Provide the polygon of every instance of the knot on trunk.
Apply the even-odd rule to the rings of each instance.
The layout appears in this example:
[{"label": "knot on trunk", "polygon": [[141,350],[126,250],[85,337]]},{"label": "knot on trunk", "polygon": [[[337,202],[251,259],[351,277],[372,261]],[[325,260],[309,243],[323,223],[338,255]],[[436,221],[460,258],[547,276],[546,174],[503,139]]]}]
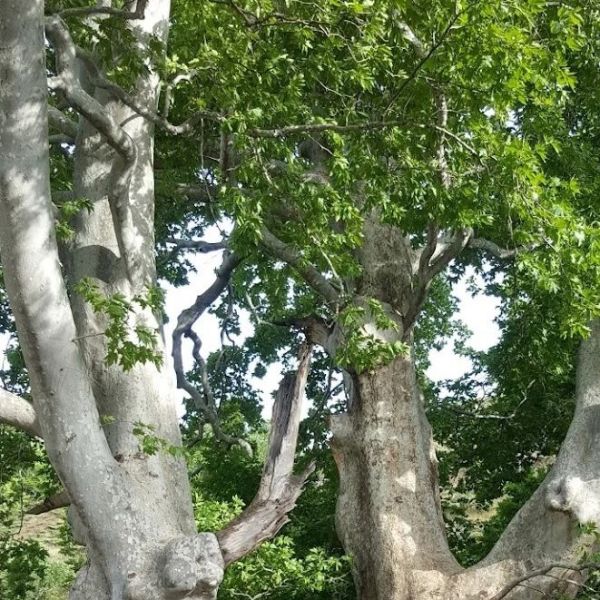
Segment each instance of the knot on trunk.
[{"label": "knot on trunk", "polygon": [[168,594],[168,598],[176,598],[193,597],[199,600],[214,600],[224,574],[224,562],[216,536],[211,533],[201,533],[195,536],[178,538],[170,542],[166,547],[163,555],[164,561],[162,569],[162,584]]},{"label": "knot on trunk", "polygon": [[550,509],[570,514],[581,523],[592,523],[596,525],[600,525],[600,481],[596,479],[585,481],[578,477],[570,477],[564,476],[550,482],[546,494],[546,504]]}]

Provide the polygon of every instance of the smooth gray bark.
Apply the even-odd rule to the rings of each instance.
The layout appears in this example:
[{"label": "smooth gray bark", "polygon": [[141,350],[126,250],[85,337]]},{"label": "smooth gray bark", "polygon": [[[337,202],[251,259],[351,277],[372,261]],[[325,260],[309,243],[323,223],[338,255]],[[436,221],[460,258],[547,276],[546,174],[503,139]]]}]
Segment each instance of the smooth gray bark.
[{"label": "smooth gray bark", "polygon": [[[66,492],[47,501],[40,511],[71,500],[70,515],[75,537],[87,546],[88,561],[73,584],[70,600],[139,600],[214,599],[226,564],[241,557],[279,529],[306,479],[291,476],[300,411],[300,402],[308,370],[308,354],[303,360],[294,385],[282,392],[274,408],[288,416],[275,422],[272,437],[280,452],[269,455],[257,503],[265,510],[246,512],[225,532],[220,545],[215,534],[196,532],[185,464],[167,453],[144,454],[133,429],[136,422],[155,427],[155,434],[175,446],[181,443],[175,404],[175,378],[166,355],[160,368],[151,363],[139,364],[128,372],[106,364],[105,321],[76,294],[67,295],[67,287],[85,277],[93,279],[105,294],[121,293],[129,301],[155,283],[154,235],[153,124],[120,99],[95,86],[93,72],[80,61],[66,25],[56,16],[44,19],[42,1],[0,0],[0,247],[7,290],[31,381],[35,412],[25,401],[1,391],[0,420],[41,435]],[[91,200],[95,209],[76,218],[74,239],[59,251],[55,237],[49,178],[47,73],[45,63],[44,25],[56,58],[55,75],[48,82],[79,115],[74,160],[74,192]],[[152,34],[166,43],[169,14],[168,0],[138,1],[134,12],[123,13],[140,48],[146,47]],[[151,63],[136,84],[136,107],[151,111],[157,110],[159,82]],[[150,310],[139,308],[132,321],[160,331],[161,324]],[[73,125],[53,110],[53,124],[72,133]],[[276,485],[268,476],[278,473]],[[81,14],[97,14],[92,8]]]}]

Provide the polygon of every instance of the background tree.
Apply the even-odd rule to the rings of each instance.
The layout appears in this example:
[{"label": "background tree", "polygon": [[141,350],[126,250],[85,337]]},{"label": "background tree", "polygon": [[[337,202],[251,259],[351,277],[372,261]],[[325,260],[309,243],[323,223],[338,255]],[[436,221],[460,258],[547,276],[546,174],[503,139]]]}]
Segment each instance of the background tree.
[{"label": "background tree", "polygon": [[[345,395],[333,396],[332,445],[340,476],[336,523],[361,598],[529,597],[538,593],[515,585],[538,572],[535,588],[572,594],[580,588],[567,568],[549,571],[552,564],[575,560],[592,542],[577,534],[575,524],[598,520],[595,425],[598,325],[580,351],[575,415],[553,468],[483,561],[462,570],[447,544],[438,489],[437,465],[424,399],[450,448],[445,476],[456,467],[464,429],[448,433],[448,413],[504,410],[503,417],[550,406],[558,422],[542,451],[553,454],[564,422],[560,403],[545,395],[543,380],[551,373],[554,399],[572,386],[569,357],[598,311],[598,255],[593,96],[596,14],[586,3],[566,5],[529,0],[466,3],[439,1],[424,12],[411,4],[360,2],[293,3],[174,2],[166,57],[167,2],[95,8],[49,3],[45,34],[50,45],[51,124],[59,131],[49,160],[45,135],[45,73],[41,66],[41,14],[20,7],[20,28],[6,20],[2,64],[7,74],[0,100],[8,117],[0,142],[3,223],[0,238],[7,287],[29,373],[37,421],[27,405],[17,424],[40,427],[50,458],[71,497],[76,527],[87,546],[90,563],[75,584],[73,594],[136,598],[214,595],[223,567],[279,528],[305,477],[290,478],[295,434],[282,441],[275,426],[257,500],[217,536],[195,533],[186,475],[177,456],[179,437],[169,377],[162,363],[155,272],[175,283],[185,283],[187,268],[180,252],[226,249],[214,283],[179,317],[172,340],[177,384],[193,400],[193,428],[209,423],[217,442],[247,447],[244,424],[253,417],[238,401],[240,419],[222,420],[246,391],[239,366],[264,365],[298,349],[297,331],[322,348],[310,384],[324,388],[321,413],[328,404],[334,371],[343,374]],[[492,373],[499,385],[492,399],[476,402],[466,380],[452,402],[439,407],[432,393],[420,394],[425,350],[449,330],[448,266],[458,273],[469,263],[490,274],[482,255],[491,261],[490,287],[504,297],[504,342],[477,366]],[[221,357],[205,365],[194,323],[223,293],[227,296],[215,309],[226,333],[235,333],[241,308],[251,311],[257,328],[243,356],[226,368]],[[61,266],[54,238],[48,180],[50,163],[61,237]],[[182,339],[191,339],[197,370],[186,374],[182,358]],[[228,232],[217,245],[201,239],[206,228],[215,223]],[[308,428],[309,447],[324,445],[326,431]],[[285,396],[283,385],[274,424],[290,395],[298,417],[298,393]],[[514,475],[515,465],[503,463],[504,477],[490,486],[494,490]],[[535,431],[520,443],[531,454]],[[506,349],[522,373],[507,369]],[[276,475],[280,467],[289,487],[282,489]],[[534,465],[533,455],[524,455],[521,467]],[[582,65],[579,86],[572,65]],[[571,341],[545,357],[563,338]],[[510,448],[498,456],[516,460]],[[76,128],[72,112],[83,116]]]}]

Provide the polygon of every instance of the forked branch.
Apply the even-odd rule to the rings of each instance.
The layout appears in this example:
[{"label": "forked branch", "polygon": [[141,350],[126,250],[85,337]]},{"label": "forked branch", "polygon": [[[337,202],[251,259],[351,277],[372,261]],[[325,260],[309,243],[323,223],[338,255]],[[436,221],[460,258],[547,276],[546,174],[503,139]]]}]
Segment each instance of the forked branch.
[{"label": "forked branch", "polygon": [[109,193],[109,201],[120,251],[127,270],[130,281],[136,287],[146,284],[143,278],[141,266],[143,262],[129,202],[129,186],[137,158],[137,148],[130,137],[104,106],[84,91],[80,85],[76,72],[76,62],[77,51],[66,25],[57,15],[46,19],[46,34],[55,51],[57,75],[49,80],[50,87],[62,93],[70,106],[87,119],[106,139],[108,143],[122,158],[123,163],[114,177]]},{"label": "forked branch", "polygon": [[[217,271],[215,281],[206,291],[199,295],[191,306],[181,312],[172,335],[173,345],[172,353],[176,375],[177,387],[187,392],[202,415],[209,422],[216,438],[230,445],[239,444],[251,453],[251,448],[245,441],[226,434],[222,429],[208,378],[206,364],[200,353],[201,347],[201,339],[192,329],[195,323],[228,286],[233,271],[240,263],[242,259],[238,254],[226,254],[221,265]],[[196,386],[187,378],[182,357],[182,344],[184,336],[193,342],[193,354],[196,364],[201,372],[202,391],[198,390]]]},{"label": "forked branch", "polygon": [[235,519],[217,534],[224,560],[225,566],[241,558],[253,550],[262,542],[273,537],[288,520],[288,514],[293,508],[309,475],[314,469],[314,464],[310,464],[301,474],[294,475],[293,470],[301,412],[302,399],[309,371],[312,347],[305,344],[300,351],[298,370],[293,374],[289,373],[284,376],[277,392],[273,409],[268,449],[258,492],[249,506]]}]

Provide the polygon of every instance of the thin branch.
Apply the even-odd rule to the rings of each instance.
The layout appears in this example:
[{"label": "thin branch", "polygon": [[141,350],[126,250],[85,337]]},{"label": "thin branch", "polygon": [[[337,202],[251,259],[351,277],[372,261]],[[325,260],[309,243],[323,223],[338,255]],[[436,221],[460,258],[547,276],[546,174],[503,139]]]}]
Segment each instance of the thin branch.
[{"label": "thin branch", "polygon": [[109,201],[121,254],[126,266],[130,281],[135,284],[141,283],[141,266],[143,262],[135,232],[128,194],[131,179],[137,158],[137,149],[131,138],[106,109],[101,104],[82,89],[77,78],[75,65],[76,49],[65,23],[57,16],[46,18],[46,35],[55,50],[57,75],[49,80],[50,87],[61,92],[67,101],[77,112],[81,114],[106,138],[107,142],[119,155],[123,160],[123,164],[114,178],[109,193]]},{"label": "thin branch", "polygon": [[[246,441],[226,434],[222,429],[209,382],[205,362],[200,353],[201,345],[201,340],[192,328],[195,323],[205,311],[220,295],[226,288],[234,270],[240,263],[242,259],[238,254],[226,254],[221,265],[216,273],[216,279],[210,287],[196,298],[194,304],[181,312],[172,335],[173,345],[172,353],[176,375],[177,387],[188,393],[197,408],[210,424],[216,438],[230,445],[238,444],[251,454],[251,448]],[[187,378],[183,364],[182,351],[182,341],[185,336],[193,342],[193,355],[197,364],[201,371],[202,392]]]},{"label": "thin branch", "polygon": [[504,598],[517,587],[530,579],[538,577],[545,576],[554,569],[563,569],[570,571],[580,572],[586,570],[600,568],[600,563],[586,563],[581,565],[565,563],[551,563],[545,566],[528,572],[512,580],[497,593],[489,598],[487,600],[501,600]]},{"label": "thin branch", "polygon": [[285,262],[295,269],[304,280],[331,305],[335,305],[339,302],[340,294],[332,285],[312,264],[308,263],[300,253],[279,239],[263,226],[261,233],[261,244],[275,257]]},{"label": "thin branch", "polygon": [[145,17],[145,10],[149,0],[137,0],[135,11],[128,11],[111,7],[101,6],[76,7],[64,9],[55,14],[63,18],[78,17],[82,16],[84,17],[96,15],[116,16],[128,20],[143,20]]},{"label": "thin branch", "polygon": [[197,124],[204,119],[219,122],[223,122],[227,116],[211,111],[203,110],[197,111],[185,121],[178,125],[172,124],[163,116],[142,106],[135,98],[130,95],[122,88],[106,78],[95,61],[89,53],[78,47],[76,49],[77,56],[84,64],[90,76],[91,81],[95,86],[106,90],[136,113],[145,118],[166,131],[174,135],[184,135],[191,134],[194,130]]},{"label": "thin branch", "polygon": [[17,428],[35,437],[42,437],[34,408],[27,400],[0,387],[0,422]]},{"label": "thin branch", "polygon": [[513,258],[520,254],[532,251],[539,248],[539,244],[531,244],[511,249],[504,248],[492,241],[481,238],[471,238],[467,245],[470,248],[483,250],[496,257],[502,260]]},{"label": "thin branch", "polygon": [[406,125],[406,120],[379,120],[347,124],[329,123],[301,124],[284,126],[277,128],[269,129],[257,128],[249,129],[247,133],[252,137],[261,138],[283,138],[290,135],[301,133],[316,133],[330,131],[341,133],[347,133],[357,131],[364,131],[382,129]]},{"label": "thin branch", "polygon": [[193,249],[194,250],[201,253],[208,253],[225,249],[229,246],[226,241],[218,242],[208,242],[204,240],[191,240],[172,238],[167,238],[165,241],[170,244],[172,244],[179,248]]},{"label": "thin branch", "polygon": [[311,351],[311,346],[303,346],[300,352],[298,369],[295,374],[288,373],[283,378],[274,401],[267,456],[257,494],[249,506],[217,535],[226,566],[248,554],[265,540],[274,536],[289,519],[288,514],[293,508],[309,475],[314,469],[314,464],[310,464],[300,475],[294,475],[293,470],[304,390],[309,370]]},{"label": "thin branch", "polygon": [[392,97],[385,110],[384,115],[389,112],[397,100],[406,88],[416,77],[419,72],[442,45],[448,37],[460,15],[466,11],[468,7],[460,11],[456,11],[449,21],[447,25],[434,44],[426,52],[424,46],[406,23],[398,23],[405,37],[415,48],[419,60],[411,72]]}]

